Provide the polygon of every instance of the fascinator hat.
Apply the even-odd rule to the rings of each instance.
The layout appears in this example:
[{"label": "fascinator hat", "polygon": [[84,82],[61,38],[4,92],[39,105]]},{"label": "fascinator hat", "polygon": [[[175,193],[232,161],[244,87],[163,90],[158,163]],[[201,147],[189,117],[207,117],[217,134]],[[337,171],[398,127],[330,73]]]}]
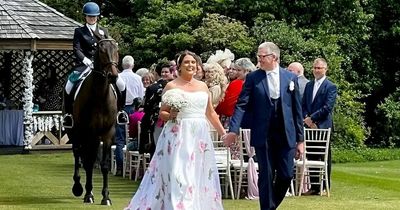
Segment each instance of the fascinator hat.
[{"label": "fascinator hat", "polygon": [[217,50],[216,53],[211,55],[207,61],[207,63],[217,63],[221,65],[221,67],[226,68],[230,68],[230,66],[235,57],[233,53],[228,49],[223,50],[225,51],[219,50]]}]

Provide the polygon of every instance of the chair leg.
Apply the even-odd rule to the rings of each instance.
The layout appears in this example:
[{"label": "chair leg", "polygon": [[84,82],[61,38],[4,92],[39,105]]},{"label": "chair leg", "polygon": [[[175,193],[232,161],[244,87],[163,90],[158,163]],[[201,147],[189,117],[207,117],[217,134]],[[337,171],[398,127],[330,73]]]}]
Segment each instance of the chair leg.
[{"label": "chair leg", "polygon": [[304,183],[305,168],[303,166],[300,170],[299,168],[300,174],[299,186],[298,191],[298,196],[301,196],[302,191]]},{"label": "chair leg", "polygon": [[140,167],[142,159],[142,155],[139,155],[138,158],[137,162],[138,161],[135,173],[135,177],[134,181],[137,181],[139,176]]}]

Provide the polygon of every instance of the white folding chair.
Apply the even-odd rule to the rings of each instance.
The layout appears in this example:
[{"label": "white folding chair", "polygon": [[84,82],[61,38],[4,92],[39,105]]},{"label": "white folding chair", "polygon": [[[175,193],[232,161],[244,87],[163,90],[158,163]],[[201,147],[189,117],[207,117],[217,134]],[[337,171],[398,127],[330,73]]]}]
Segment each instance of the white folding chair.
[{"label": "white folding chair", "polygon": [[[134,181],[137,181],[139,177],[140,171],[141,168],[143,170],[143,174],[145,172],[149,164],[150,160],[150,154],[148,153],[140,154],[139,151],[128,151],[128,156],[127,160],[129,164],[128,163],[129,172],[130,170],[129,177],[132,178],[132,173],[133,171],[135,175],[134,177]],[[141,124],[140,120],[138,123],[138,148],[140,148],[141,125]]]},{"label": "white folding chair", "polygon": [[[328,172],[328,155],[331,129],[316,129],[304,128],[304,154],[302,160],[296,161],[296,175],[297,179],[296,182],[300,184],[297,185],[298,196],[301,196],[303,189],[304,184],[316,185],[320,185],[320,195],[324,195],[322,194],[324,183],[326,186],[327,195],[329,198],[330,194],[327,170]],[[318,176],[320,181],[305,183],[309,181],[311,176]]]},{"label": "white folding chair", "polygon": [[234,174],[233,183],[234,183],[234,187],[236,194],[236,199],[240,199],[242,188],[247,188],[247,195],[248,199],[258,199],[258,183],[257,185],[258,177],[258,163],[254,162],[253,158],[255,154],[254,148],[250,146],[250,141],[251,129],[242,129],[241,127],[240,132],[238,139],[239,145],[239,160],[232,160],[232,166]]},{"label": "white folding chair", "polygon": [[231,155],[229,149],[224,146],[223,142],[215,129],[211,128],[210,133],[214,148],[217,167],[219,172],[221,188],[225,196],[225,198],[229,198],[228,197],[229,192],[232,198],[233,199],[235,198],[234,194],[230,168],[231,165],[230,158]]}]

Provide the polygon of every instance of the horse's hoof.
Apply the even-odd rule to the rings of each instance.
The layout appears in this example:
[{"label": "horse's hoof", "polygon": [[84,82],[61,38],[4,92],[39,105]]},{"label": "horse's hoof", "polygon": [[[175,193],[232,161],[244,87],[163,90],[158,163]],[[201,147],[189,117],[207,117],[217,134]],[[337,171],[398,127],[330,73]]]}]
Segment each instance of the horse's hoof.
[{"label": "horse's hoof", "polygon": [[83,193],[83,188],[81,184],[79,183],[75,183],[73,186],[72,191],[74,195],[74,196],[78,197],[82,195]]},{"label": "horse's hoof", "polygon": [[104,205],[111,206],[112,204],[110,199],[104,199],[101,201],[101,205]]},{"label": "horse's hoof", "polygon": [[94,198],[93,194],[88,194],[90,195],[85,195],[84,199],[84,203],[94,203]]}]

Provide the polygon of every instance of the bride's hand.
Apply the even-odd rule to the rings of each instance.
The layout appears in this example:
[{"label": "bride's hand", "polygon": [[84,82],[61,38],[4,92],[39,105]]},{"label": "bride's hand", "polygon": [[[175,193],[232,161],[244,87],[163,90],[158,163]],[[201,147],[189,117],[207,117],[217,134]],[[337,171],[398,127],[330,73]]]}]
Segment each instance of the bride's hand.
[{"label": "bride's hand", "polygon": [[172,119],[176,119],[177,115],[178,115],[179,111],[175,109],[171,109],[169,113],[170,114],[169,117],[170,121]]},{"label": "bride's hand", "polygon": [[236,141],[237,137],[237,134],[232,132],[230,132],[226,134],[221,137],[222,140],[225,146],[228,147],[232,146]]}]

